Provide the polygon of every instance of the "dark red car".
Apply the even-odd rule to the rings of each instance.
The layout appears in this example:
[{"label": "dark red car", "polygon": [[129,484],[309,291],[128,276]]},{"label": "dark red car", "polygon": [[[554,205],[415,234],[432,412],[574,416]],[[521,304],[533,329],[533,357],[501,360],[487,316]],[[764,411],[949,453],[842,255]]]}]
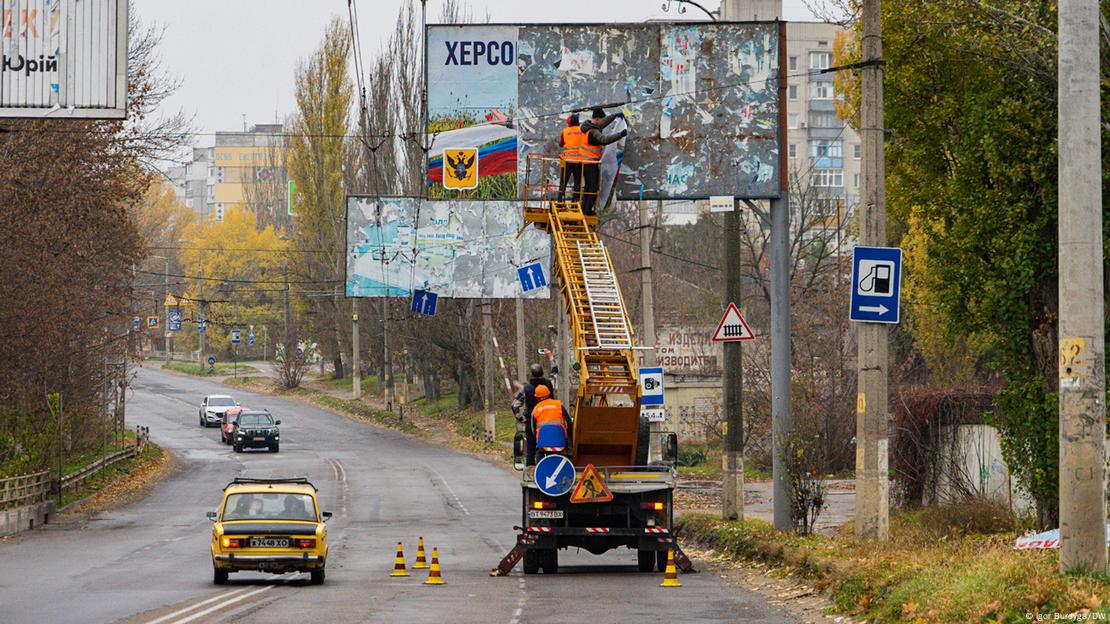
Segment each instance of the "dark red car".
[{"label": "dark red car", "polygon": [[231,445],[234,443],[236,429],[238,424],[238,417],[243,411],[242,407],[237,406],[228,409],[224,412],[221,425],[221,440],[224,444]]}]

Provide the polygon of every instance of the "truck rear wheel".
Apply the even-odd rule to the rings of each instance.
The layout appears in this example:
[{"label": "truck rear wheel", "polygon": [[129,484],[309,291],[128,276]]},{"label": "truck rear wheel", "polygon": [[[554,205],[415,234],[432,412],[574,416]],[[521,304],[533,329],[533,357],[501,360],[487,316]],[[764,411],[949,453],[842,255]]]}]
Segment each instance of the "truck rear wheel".
[{"label": "truck rear wheel", "polygon": [[659,572],[665,572],[668,558],[668,550],[659,550],[654,552],[656,553],[657,568]]},{"label": "truck rear wheel", "polygon": [[656,561],[656,551],[650,550],[637,550],[637,554],[638,558],[637,565],[639,572],[652,572],[655,567]]},{"label": "truck rear wheel", "polygon": [[540,569],[540,551],[530,549],[525,551],[522,562],[524,573],[527,575],[537,574]]},{"label": "truck rear wheel", "polygon": [[558,549],[551,549],[549,550],[541,551],[542,553],[541,564],[544,574],[556,574],[558,571]]}]

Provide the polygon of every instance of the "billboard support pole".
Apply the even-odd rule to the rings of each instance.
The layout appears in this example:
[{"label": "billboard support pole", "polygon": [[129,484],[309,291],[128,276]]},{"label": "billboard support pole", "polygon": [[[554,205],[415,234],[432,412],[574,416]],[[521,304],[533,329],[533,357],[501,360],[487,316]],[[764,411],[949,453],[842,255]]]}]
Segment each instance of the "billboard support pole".
[{"label": "billboard support pole", "polygon": [[[742,351],[741,342],[726,342],[723,347],[724,357],[724,406],[725,422],[723,464],[722,517],[727,520],[744,519],[743,424],[742,401],[743,382]],[[740,244],[741,222],[739,211],[734,201],[733,210],[724,214],[724,285],[723,308],[727,308],[730,303],[740,306],[742,277]]]},{"label": "billboard support pole", "polygon": [[492,317],[492,301],[484,298],[481,303],[482,309],[482,332],[484,347],[484,386],[483,390],[485,414],[484,424],[486,442],[494,442],[496,424],[493,399],[493,393],[495,392]]},{"label": "billboard support pole", "polygon": [[[640,258],[642,325],[642,345],[645,349],[643,353],[645,367],[657,367],[656,340],[651,246],[653,227],[649,219],[647,203],[640,198],[638,209],[640,242]],[[660,430],[660,423],[652,421],[649,425],[648,463],[661,460],[661,448],[657,441]],[[661,205],[661,200],[657,200],[656,204]]]}]

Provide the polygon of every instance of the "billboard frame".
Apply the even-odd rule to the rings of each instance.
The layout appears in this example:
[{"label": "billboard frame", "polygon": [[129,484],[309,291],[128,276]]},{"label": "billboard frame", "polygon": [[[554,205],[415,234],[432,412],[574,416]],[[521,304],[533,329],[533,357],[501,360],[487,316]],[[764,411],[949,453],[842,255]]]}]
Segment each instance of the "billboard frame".
[{"label": "billboard frame", "polygon": [[[0,106],[0,119],[87,119],[122,120],[127,118],[128,67],[129,55],[129,20],[130,0],[117,0],[117,6],[115,25],[117,35],[115,45],[115,68],[108,68],[109,75],[114,75],[116,107],[84,107],[56,105],[52,106]],[[68,52],[68,38],[66,38],[65,49],[58,61],[59,65],[59,93],[65,94],[70,78],[65,59]],[[74,20],[73,14],[67,11],[66,24],[71,25]]]},{"label": "billboard frame", "polygon": [[[428,110],[429,82],[429,62],[428,34],[430,28],[503,27],[547,27],[558,28],[581,27],[684,26],[712,26],[775,25],[775,31],[778,39],[776,52],[778,56],[778,102],[776,139],[778,144],[778,192],[751,196],[734,194],[736,200],[767,201],[788,197],[789,189],[789,160],[786,147],[788,142],[787,113],[787,81],[789,77],[787,65],[787,21],[780,19],[770,20],[745,20],[723,21],[687,20],[631,22],[505,22],[475,23],[424,23],[423,28],[423,66],[422,129],[427,145],[424,151],[421,194],[428,201],[451,201],[462,198],[434,198],[429,196],[428,164],[432,156],[431,144],[432,134],[427,131],[431,118]],[[692,201],[709,199],[709,194],[674,198],[660,197],[642,197],[653,201],[687,200]],[[467,198],[466,201],[484,202],[493,201],[522,200],[518,192],[518,196],[513,198]],[[614,196],[614,201],[631,201],[618,196]],[[647,99],[661,99],[655,96]],[[518,142],[518,160],[520,147]]]}]

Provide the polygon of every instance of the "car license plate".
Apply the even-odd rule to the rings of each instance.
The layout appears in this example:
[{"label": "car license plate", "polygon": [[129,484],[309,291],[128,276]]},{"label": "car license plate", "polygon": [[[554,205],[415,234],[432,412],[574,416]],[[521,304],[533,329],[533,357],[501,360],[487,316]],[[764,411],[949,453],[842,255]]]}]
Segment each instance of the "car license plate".
[{"label": "car license plate", "polygon": [[528,510],[528,517],[531,519],[561,519],[565,516],[563,510]]},{"label": "car license plate", "polygon": [[250,539],[250,547],[255,548],[286,548],[290,547],[290,540],[287,538],[259,538],[255,537]]},{"label": "car license plate", "polygon": [[256,436],[252,439],[255,441],[265,441],[266,438],[263,436]]}]

